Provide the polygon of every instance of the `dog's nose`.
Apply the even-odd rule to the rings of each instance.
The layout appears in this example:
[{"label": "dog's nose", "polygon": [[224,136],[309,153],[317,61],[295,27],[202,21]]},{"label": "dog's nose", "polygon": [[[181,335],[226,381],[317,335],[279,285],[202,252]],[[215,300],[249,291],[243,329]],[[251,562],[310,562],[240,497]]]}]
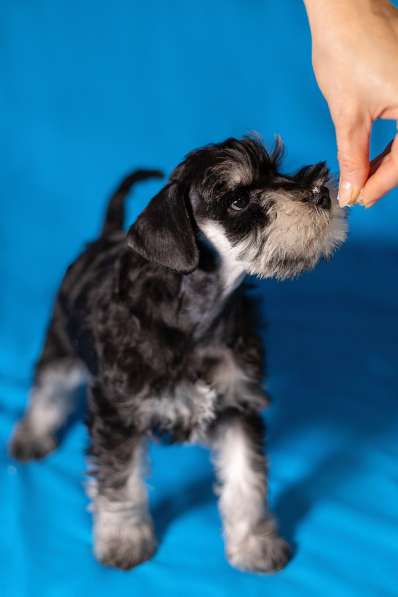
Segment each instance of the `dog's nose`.
[{"label": "dog's nose", "polygon": [[326,186],[322,186],[313,190],[311,194],[310,201],[315,205],[324,209],[329,209],[331,205],[331,201],[329,191]]}]

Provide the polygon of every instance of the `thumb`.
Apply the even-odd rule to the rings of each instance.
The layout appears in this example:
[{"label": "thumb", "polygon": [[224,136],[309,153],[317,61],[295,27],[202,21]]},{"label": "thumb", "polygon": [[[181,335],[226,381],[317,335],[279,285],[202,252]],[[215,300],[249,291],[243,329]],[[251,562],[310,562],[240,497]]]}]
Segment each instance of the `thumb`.
[{"label": "thumb", "polygon": [[334,119],[338,152],[338,158],[340,169],[340,178],[338,198],[340,206],[351,205],[357,200],[358,196],[368,177],[369,171],[369,148],[371,123],[364,118],[344,116]]},{"label": "thumb", "polygon": [[398,185],[398,135],[394,139],[386,148],[371,164],[371,175],[367,181],[361,193],[362,202],[365,207],[370,207],[386,193]]}]

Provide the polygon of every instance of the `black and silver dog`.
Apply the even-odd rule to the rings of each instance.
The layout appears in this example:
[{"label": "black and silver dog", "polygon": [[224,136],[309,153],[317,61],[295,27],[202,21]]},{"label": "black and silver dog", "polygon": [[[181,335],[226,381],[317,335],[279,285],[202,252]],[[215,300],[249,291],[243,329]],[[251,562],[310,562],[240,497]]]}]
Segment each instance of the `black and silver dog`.
[{"label": "black and silver dog", "polygon": [[214,452],[227,553],[230,562],[241,569],[271,572],[283,568],[289,557],[289,545],[279,536],[267,506],[267,475],[263,447],[263,424],[259,412],[268,403],[262,384],[262,356],[250,306],[241,284],[246,273],[264,277],[289,278],[313,267],[321,257],[328,257],[346,237],[346,218],[329,188],[328,171],[323,163],[304,168],[292,177],[278,172],[279,147],[270,155],[256,138],[232,139],[194,151],[175,169],[165,187],[155,196],[126,235],[122,230],[124,217],[123,201],[133,182],[161,174],[156,171],[138,171],[125,180],[110,201],[101,234],[68,269],[61,286],[37,369],[29,406],[11,441],[11,453],[20,460],[43,457],[57,446],[56,434],[72,409],[70,392],[87,372],[89,381],[90,460],[92,464],[95,554],[102,563],[126,569],[152,557],[156,545],[141,465],[146,441],[151,435],[164,434],[176,440],[205,442]]}]

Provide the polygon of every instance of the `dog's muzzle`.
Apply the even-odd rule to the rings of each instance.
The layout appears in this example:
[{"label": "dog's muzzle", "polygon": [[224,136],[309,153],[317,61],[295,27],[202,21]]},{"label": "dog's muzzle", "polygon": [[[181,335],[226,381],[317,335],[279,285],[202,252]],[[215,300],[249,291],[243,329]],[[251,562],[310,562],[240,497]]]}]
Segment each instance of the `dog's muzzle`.
[{"label": "dog's muzzle", "polygon": [[329,210],[331,206],[331,200],[329,190],[325,185],[320,187],[315,187],[309,195],[308,198],[308,202],[313,204],[313,205],[322,209]]}]

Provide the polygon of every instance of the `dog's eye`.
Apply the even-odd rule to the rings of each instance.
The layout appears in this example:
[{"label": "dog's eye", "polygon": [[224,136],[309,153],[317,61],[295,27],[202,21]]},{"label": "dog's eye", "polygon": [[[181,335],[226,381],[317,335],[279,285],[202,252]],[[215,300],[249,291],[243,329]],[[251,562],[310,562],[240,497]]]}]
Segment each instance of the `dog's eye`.
[{"label": "dog's eye", "polygon": [[244,209],[248,206],[250,199],[247,197],[243,196],[237,199],[236,199],[230,204],[230,208],[235,211],[239,211]]}]

